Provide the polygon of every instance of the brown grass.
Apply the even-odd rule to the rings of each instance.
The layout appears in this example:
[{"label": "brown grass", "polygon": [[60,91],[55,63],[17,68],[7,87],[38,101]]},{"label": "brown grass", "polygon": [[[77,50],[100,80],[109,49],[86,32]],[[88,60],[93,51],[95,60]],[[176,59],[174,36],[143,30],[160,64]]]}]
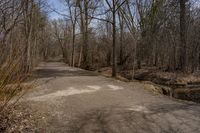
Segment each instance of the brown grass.
[{"label": "brown grass", "polygon": [[24,89],[24,85],[23,87],[22,83],[23,82],[30,76],[28,72],[23,71],[22,59],[19,57],[20,58],[15,58],[15,60],[8,59],[7,61],[0,66],[0,108],[0,112],[4,110],[8,105],[9,107],[9,102],[14,98],[18,99],[15,96],[20,97],[22,96],[18,94]]},{"label": "brown grass", "polygon": [[29,79],[31,75],[30,72],[25,71],[24,68],[23,56],[15,56],[12,58],[10,58],[6,60],[3,64],[0,64],[0,132],[4,132],[5,131],[11,126],[10,124],[12,123],[14,128],[14,125],[19,122],[15,122],[17,119],[17,121],[21,121],[22,118],[18,118],[22,116],[16,116],[15,108],[16,102],[17,104],[19,100],[27,91],[28,90],[34,87],[34,82],[29,83],[25,83],[25,81]]}]

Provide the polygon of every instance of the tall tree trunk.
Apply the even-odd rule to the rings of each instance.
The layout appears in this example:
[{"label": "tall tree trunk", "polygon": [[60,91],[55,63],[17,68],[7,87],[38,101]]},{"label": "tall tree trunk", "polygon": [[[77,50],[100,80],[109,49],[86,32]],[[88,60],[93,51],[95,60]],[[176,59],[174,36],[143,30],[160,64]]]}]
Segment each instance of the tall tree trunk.
[{"label": "tall tree trunk", "polygon": [[[87,0],[82,1],[84,2],[83,5],[82,4],[80,0],[79,2],[80,16],[80,23],[81,21],[80,27],[82,28],[80,28],[82,35],[82,44],[80,52],[81,52],[79,58],[79,64],[83,66],[85,69],[86,67],[88,62],[87,61],[88,47],[87,49],[88,45],[88,38],[87,33],[88,35],[87,31],[88,33],[88,15],[87,17],[88,13]],[[83,7],[81,6],[83,6],[84,4],[84,10]]]},{"label": "tall tree trunk", "polygon": [[179,69],[185,71],[186,69],[186,0],[180,0],[180,39],[179,54],[180,54],[179,57]]},{"label": "tall tree trunk", "polygon": [[[29,71],[31,69],[32,65],[32,61],[31,56],[32,56],[31,52],[32,54],[31,47],[32,37],[33,33],[32,35],[33,29],[33,24],[32,19],[34,14],[33,5],[33,0],[31,0],[30,7],[31,5],[30,16],[29,15],[29,11],[26,12],[28,12],[27,16],[28,15],[26,19],[28,19],[27,22],[27,26],[26,24],[27,28],[26,26],[28,32],[27,39],[27,63],[26,61],[27,65],[26,63],[27,67],[27,71]],[[28,1],[27,6],[29,6],[29,2]]]},{"label": "tall tree trunk", "polygon": [[[74,19],[73,19],[71,11],[71,8],[70,11],[71,17],[72,27],[73,25],[72,34],[72,54],[71,63],[72,67],[74,67],[75,61],[75,42],[76,34],[75,36],[76,30],[76,29],[77,15],[76,17],[77,13],[77,9],[75,6],[75,8],[74,12],[75,10],[74,15]],[[77,2],[76,5],[77,7]]]},{"label": "tall tree trunk", "polygon": [[83,57],[83,64],[84,68],[86,68],[87,69],[89,64],[88,55],[88,0],[84,0],[84,17],[85,17],[83,21],[84,21],[84,39],[83,37],[84,41],[83,39],[84,46],[83,49],[84,47],[83,52],[84,52]]},{"label": "tall tree trunk", "polygon": [[112,25],[113,29],[113,37],[112,35],[113,39],[113,43],[112,41],[113,45],[113,56],[112,71],[112,77],[116,77],[116,66],[117,68],[116,59],[116,7],[115,3],[116,5],[115,0],[113,0],[113,9],[112,13],[113,17],[113,21]]},{"label": "tall tree trunk", "polygon": [[119,17],[120,29],[120,53],[119,57],[120,59],[119,64],[122,65],[123,57],[123,42],[124,34],[123,36],[124,30],[124,19],[121,17],[119,11],[118,14],[119,12],[119,16],[118,19]]},{"label": "tall tree trunk", "polygon": [[83,46],[81,46],[79,56],[78,67],[82,66],[81,65],[82,57],[83,50]]},{"label": "tall tree trunk", "polygon": [[75,47],[75,26],[76,24],[74,22],[73,26],[73,30],[72,33],[73,31],[72,35],[73,33],[72,38],[72,53],[71,64],[73,68],[74,66],[74,61]]}]

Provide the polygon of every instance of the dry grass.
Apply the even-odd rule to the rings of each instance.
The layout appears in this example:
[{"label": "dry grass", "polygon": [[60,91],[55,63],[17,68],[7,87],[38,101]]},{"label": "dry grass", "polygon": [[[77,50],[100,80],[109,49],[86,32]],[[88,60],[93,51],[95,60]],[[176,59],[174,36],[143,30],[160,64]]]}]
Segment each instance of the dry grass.
[{"label": "dry grass", "polygon": [[24,81],[28,78],[28,74],[23,72],[22,73],[22,69],[21,58],[19,58],[15,60],[8,60],[3,64],[1,65],[0,72],[0,99],[1,103],[0,105],[1,107],[0,112],[4,110],[3,109],[7,107],[9,102],[22,91],[23,88],[21,84]]},{"label": "dry grass", "polygon": [[32,88],[33,87],[33,83],[27,84],[23,83],[30,77],[30,73],[24,70],[22,59],[23,58],[18,57],[18,59],[16,56],[15,60],[11,59],[6,60],[3,64],[0,65],[0,132],[3,132],[9,129],[6,129],[11,126],[11,122],[13,125],[12,124],[13,128],[15,125],[13,124],[17,124],[16,119],[18,121],[22,120],[21,116],[18,115],[14,113],[16,113],[15,106],[16,104],[19,100],[26,92],[27,90]]}]

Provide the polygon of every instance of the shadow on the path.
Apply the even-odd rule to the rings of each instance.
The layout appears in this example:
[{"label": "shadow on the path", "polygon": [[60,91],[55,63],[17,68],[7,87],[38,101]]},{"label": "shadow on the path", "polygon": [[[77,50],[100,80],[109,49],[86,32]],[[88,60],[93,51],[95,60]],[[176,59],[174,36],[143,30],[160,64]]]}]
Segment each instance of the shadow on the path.
[{"label": "shadow on the path", "polygon": [[[168,104],[157,107],[157,109],[149,109],[151,113],[147,113],[135,111],[126,110],[118,108],[110,108],[95,110],[86,113],[81,116],[77,116],[77,118],[71,121],[68,128],[68,132],[73,133],[176,133],[189,132],[196,133],[200,132],[200,128],[198,127],[193,126],[193,124],[196,125],[200,124],[200,118],[199,111],[189,114],[185,115],[185,113],[181,114],[181,111],[185,111],[190,112],[189,111],[192,107],[192,105],[187,107],[184,105],[171,105]],[[193,115],[196,114],[196,116]]]},{"label": "shadow on the path", "polygon": [[64,77],[80,76],[98,76],[98,75],[92,72],[87,71],[83,70],[76,69],[78,70],[73,69],[69,70],[71,69],[67,70],[47,69],[37,69],[34,73],[34,77],[39,78],[45,78],[58,77],[62,77],[66,76]]}]

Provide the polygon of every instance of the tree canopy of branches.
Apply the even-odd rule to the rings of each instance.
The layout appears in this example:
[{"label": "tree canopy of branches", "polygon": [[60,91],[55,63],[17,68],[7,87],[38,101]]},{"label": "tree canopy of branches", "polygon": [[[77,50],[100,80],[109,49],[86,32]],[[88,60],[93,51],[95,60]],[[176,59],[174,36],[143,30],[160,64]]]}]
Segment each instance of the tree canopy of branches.
[{"label": "tree canopy of branches", "polygon": [[[79,66],[88,69],[96,69],[107,66],[112,66],[112,74],[115,78],[117,71],[123,69],[131,69],[135,70],[144,66],[153,66],[164,69],[168,71],[174,71],[178,70],[184,72],[193,72],[199,70],[200,66],[200,55],[199,51],[200,47],[199,41],[199,18],[200,16],[198,2],[191,0],[110,0],[106,0],[102,1],[96,0],[62,0],[67,10],[63,20],[65,27],[60,26],[61,29],[66,31],[62,33],[63,38],[70,40],[64,44],[70,48],[64,52],[68,53],[67,60],[73,66]],[[66,37],[64,34],[67,32]]]}]

